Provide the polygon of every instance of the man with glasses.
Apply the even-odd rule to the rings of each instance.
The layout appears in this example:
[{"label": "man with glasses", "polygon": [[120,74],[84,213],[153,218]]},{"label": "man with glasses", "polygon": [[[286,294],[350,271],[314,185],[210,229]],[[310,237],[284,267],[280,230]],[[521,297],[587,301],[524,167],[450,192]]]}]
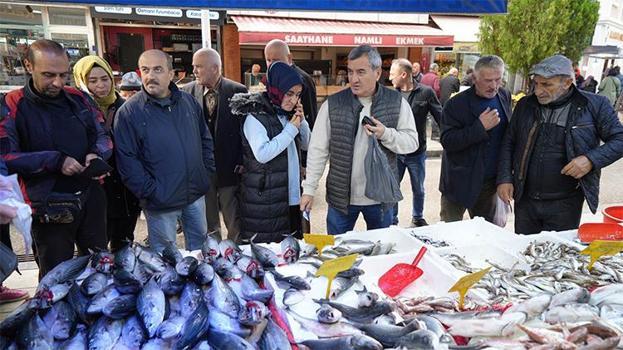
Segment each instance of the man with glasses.
[{"label": "man with glasses", "polygon": [[138,64],[143,85],[142,90],[119,109],[114,126],[118,169],[125,185],[139,198],[147,220],[149,245],[158,252],[162,251],[167,241],[175,242],[177,221],[181,220],[185,238],[185,249],[190,250],[200,249],[207,232],[204,195],[208,192],[215,167],[212,138],[204,120],[202,108],[192,95],[180,90],[171,81],[174,75],[171,56],[159,50],[148,50],[139,57]]}]

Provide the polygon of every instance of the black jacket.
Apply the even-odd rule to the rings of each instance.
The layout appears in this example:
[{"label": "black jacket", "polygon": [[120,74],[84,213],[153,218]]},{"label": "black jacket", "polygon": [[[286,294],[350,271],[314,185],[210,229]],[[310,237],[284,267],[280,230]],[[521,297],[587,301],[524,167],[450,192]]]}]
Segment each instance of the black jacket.
[{"label": "black jacket", "polygon": [[[441,143],[443,147],[442,165],[439,190],[453,202],[458,203],[470,209],[475,203],[483,185],[485,173],[485,153],[486,145],[489,139],[489,135],[479,120],[480,111],[479,106],[479,99],[473,87],[456,95],[444,105],[441,121]],[[511,95],[506,89],[499,89],[498,96],[507,118],[511,116]]]},{"label": "black jacket", "polygon": [[300,68],[294,64],[291,66],[296,69],[296,70],[302,78],[303,82],[303,90],[301,96],[301,102],[306,118],[311,130],[313,128],[318,111],[318,108],[316,94],[316,87],[313,79],[310,75]]},{"label": "black jacket", "polygon": [[[123,183],[116,164],[115,157],[111,157],[108,162],[114,169],[109,176],[104,179],[103,187],[106,193],[107,203],[107,218],[122,218],[133,217],[140,209],[138,199],[127,188]],[[125,101],[122,97],[117,94],[117,98],[114,103],[108,109],[104,117],[104,122],[105,130],[110,133],[114,143],[114,137],[112,134],[112,127],[116,113],[121,107]]]},{"label": "black jacket", "polygon": [[[600,169],[614,162],[623,156],[623,127],[611,105],[605,97],[582,91],[573,86],[575,91],[571,101],[569,120],[567,127],[567,136],[565,141],[568,161],[583,154],[593,163],[593,170],[580,179],[580,184],[590,209],[595,214],[598,204]],[[526,174],[532,151],[541,122],[537,119],[539,106],[537,98],[533,95],[529,95],[520,100],[515,109],[500,150],[497,183],[514,183],[514,200],[519,201],[523,194]]]},{"label": "black jacket", "polygon": [[[242,165],[241,126],[242,126],[240,117],[232,115],[229,105],[229,101],[235,93],[247,93],[247,88],[243,85],[228,79],[222,77],[218,91],[218,100],[213,138],[214,142],[214,154],[216,169],[217,187],[237,186],[239,183],[239,175],[234,173],[234,170],[237,165]],[[195,81],[185,85],[182,90],[187,92],[194,96],[203,109],[205,101],[204,96],[205,89]]]},{"label": "black jacket", "polygon": [[450,98],[452,94],[459,91],[460,87],[460,82],[457,77],[452,75],[445,76],[440,82],[440,101],[443,107]]},{"label": "black jacket", "polygon": [[407,98],[407,101],[411,107],[415,120],[416,128],[418,132],[418,149],[410,155],[417,155],[426,151],[426,124],[428,112],[432,115],[438,126],[440,122],[442,110],[440,103],[434,91],[431,87],[417,83],[414,78],[414,84],[415,88],[412,90]]},{"label": "black jacket", "polygon": [[212,138],[204,120],[202,108],[191,95],[178,89],[172,82],[169,87],[172,93],[169,105],[148,95],[144,89],[123,104],[117,113],[114,125],[115,152],[118,169],[124,183],[139,199],[143,208],[151,210],[176,210],[194,202],[208,191],[211,177],[215,170]]}]

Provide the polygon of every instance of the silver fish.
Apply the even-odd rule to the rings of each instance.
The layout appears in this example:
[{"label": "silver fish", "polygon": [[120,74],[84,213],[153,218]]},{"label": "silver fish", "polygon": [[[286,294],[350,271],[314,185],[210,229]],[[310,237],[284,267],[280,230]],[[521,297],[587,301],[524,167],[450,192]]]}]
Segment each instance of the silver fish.
[{"label": "silver fish", "polygon": [[201,249],[203,258],[207,262],[211,262],[215,260],[220,255],[219,246],[220,239],[220,235],[211,234],[211,233],[207,235],[206,239],[203,244]]},{"label": "silver fish", "polygon": [[53,336],[45,324],[36,313],[25,325],[25,327],[21,328],[17,336],[16,342],[20,349],[53,349],[54,341]]},{"label": "silver fish", "polygon": [[256,281],[244,273],[240,272],[239,279],[234,279],[229,281],[228,284],[240,299],[248,301],[253,301],[251,300],[260,301],[266,303],[272,298],[274,292],[272,290],[260,288]]},{"label": "silver fish", "polygon": [[313,300],[318,303],[323,304],[327,304],[340,311],[344,317],[350,321],[360,323],[370,323],[379,316],[392,312],[394,309],[393,303],[386,301],[380,301],[367,308],[357,308],[323,299],[324,300]]},{"label": "silver fish", "polygon": [[353,286],[358,280],[358,278],[348,278],[336,277],[331,284],[330,299],[336,299]]},{"label": "silver fish", "polygon": [[384,346],[390,348],[395,347],[399,339],[412,332],[421,328],[420,322],[416,320],[410,322],[405,326],[385,325],[361,323],[353,323],[357,328],[365,332],[369,336],[380,342]]},{"label": "silver fish", "polygon": [[213,284],[208,293],[208,299],[211,305],[232,317],[237,317],[240,310],[240,303],[238,297],[228,284],[225,283],[219,275],[214,275]]},{"label": "silver fish", "polygon": [[50,307],[54,303],[64,298],[68,294],[71,287],[71,282],[58,283],[60,284],[53,285],[48,288],[41,288],[37,290],[30,303],[30,306],[39,309],[46,309]]},{"label": "silver fish", "polygon": [[161,289],[167,296],[171,296],[179,294],[182,290],[184,288],[185,282],[173,267],[167,266],[161,274],[157,276],[157,281]]},{"label": "silver fish", "polygon": [[238,319],[241,324],[248,326],[253,326],[257,325],[263,321],[270,313],[267,307],[263,303],[255,301],[248,301],[241,310]]},{"label": "silver fish", "polygon": [[241,255],[237,261],[236,266],[243,271],[252,278],[256,278],[263,277],[265,273],[261,263],[254,258],[246,255]]},{"label": "silver fish", "polygon": [[181,316],[174,316],[176,317],[171,317],[164,321],[159,327],[157,331],[157,336],[163,339],[173,339],[179,335],[182,329],[185,322],[186,318]]},{"label": "silver fish", "polygon": [[125,270],[116,270],[113,275],[113,282],[118,291],[123,294],[135,294],[139,292],[143,285],[141,281],[137,277],[131,273]]},{"label": "silver fish", "polygon": [[90,256],[82,256],[64,261],[55,267],[44,276],[39,283],[38,290],[44,289],[48,289],[54,285],[64,283],[68,281],[72,281],[80,275],[89,262]]},{"label": "silver fish", "polygon": [[208,343],[216,349],[241,350],[255,350],[256,348],[251,344],[244,339],[234,334],[228,333],[224,333],[216,331],[210,331],[208,334]]},{"label": "silver fish", "polygon": [[105,251],[94,253],[91,261],[91,265],[96,271],[107,274],[111,273],[113,269],[115,256],[112,253]]},{"label": "silver fish", "polygon": [[283,304],[286,306],[291,306],[297,304],[301,302],[305,299],[305,295],[301,292],[298,290],[294,288],[288,288],[284,294],[283,299]]},{"label": "silver fish", "polygon": [[87,330],[85,325],[79,324],[76,328],[75,334],[69,339],[63,342],[60,348],[66,350],[83,350],[87,348],[88,339],[87,336]]},{"label": "silver fish", "polygon": [[565,305],[556,306],[547,310],[543,315],[543,320],[548,323],[553,324],[561,322],[570,323],[589,321],[589,322],[599,317],[599,309],[589,304],[569,304]]},{"label": "silver fish", "polygon": [[332,324],[324,324],[320,323],[316,320],[309,319],[302,316],[290,309],[288,312],[302,327],[313,333],[320,338],[330,338],[361,334],[363,333],[352,325],[344,322],[339,322]]},{"label": "silver fish", "polygon": [[226,314],[216,309],[212,309],[209,313],[208,317],[209,321],[210,329],[225,333],[233,333],[244,338],[248,337],[251,333],[251,329],[241,325],[237,318],[233,318]]},{"label": "silver fish", "polygon": [[114,320],[104,316],[102,316],[90,327],[88,334],[88,346],[89,350],[113,350],[121,334],[123,323],[121,320]]},{"label": "silver fish", "polygon": [[236,262],[240,256],[242,252],[240,248],[233,241],[229,239],[224,239],[219,244],[219,252],[222,257],[232,263]]},{"label": "silver fish", "polygon": [[209,312],[205,303],[201,302],[197,308],[188,318],[185,322],[181,332],[180,333],[181,335],[176,344],[175,349],[181,350],[189,348],[198,343],[201,338],[205,336],[205,334],[209,333]]},{"label": "silver fish", "polygon": [[54,304],[47,313],[42,317],[45,324],[50,331],[55,340],[64,340],[69,339],[75,328],[77,323],[77,316],[70,304],[62,300]]},{"label": "silver fish", "polygon": [[114,262],[114,266],[116,270],[124,270],[130,272],[134,271],[135,266],[137,262],[135,254],[130,245],[127,245],[115,252]]},{"label": "silver fish", "polygon": [[187,256],[177,263],[175,267],[176,270],[180,276],[188,277],[194,273],[198,266],[198,262],[197,259],[191,256]]},{"label": "silver fish", "polygon": [[448,332],[454,336],[474,337],[478,336],[491,337],[507,336],[513,332],[516,325],[524,323],[526,319],[526,314],[521,312],[515,313],[505,313],[498,319],[491,318],[479,319],[469,319],[455,320],[448,330]]},{"label": "silver fish", "polygon": [[519,303],[515,304],[506,310],[505,312],[523,312],[527,314],[529,319],[540,315],[547,309],[551,302],[552,296],[548,294],[542,294]]},{"label": "silver fish", "polygon": [[210,284],[214,277],[214,270],[211,265],[204,261],[204,262],[199,263],[193,275],[195,282],[200,285],[205,285]]},{"label": "silver fish", "polygon": [[141,350],[154,350],[171,349],[173,345],[169,341],[158,338],[153,338],[146,342],[141,348]]},{"label": "silver fish", "polygon": [[185,285],[180,296],[181,316],[187,316],[193,313],[202,300],[203,298],[202,290],[195,283],[188,281]]},{"label": "silver fish", "polygon": [[250,239],[251,250],[254,257],[261,263],[264,268],[270,268],[278,266],[279,260],[277,256],[273,251],[269,249],[254,243],[254,238],[258,235],[256,234]]},{"label": "silver fish", "polygon": [[125,294],[111,300],[102,310],[102,313],[106,316],[113,319],[123,319],[128,316],[132,314],[136,310],[136,306],[137,296],[132,294]]},{"label": "silver fish", "polygon": [[83,293],[88,296],[92,296],[98,293],[106,287],[109,283],[108,276],[100,272],[96,272],[87,277],[82,283],[80,287]]},{"label": "silver fish", "polygon": [[148,332],[149,338],[153,338],[158,328],[165,318],[166,304],[165,296],[162,290],[158,286],[153,279],[147,283],[139,294],[136,303],[138,314]]},{"label": "silver fish", "polygon": [[5,319],[0,322],[0,334],[12,334],[20,328],[27,322],[29,321],[36,312],[34,308],[30,306],[30,301],[25,301],[8,315]]},{"label": "silver fish", "polygon": [[597,288],[593,290],[590,297],[589,304],[599,307],[604,304],[623,304],[623,284],[612,284]]},{"label": "silver fish", "polygon": [[124,345],[130,349],[138,349],[148,340],[148,335],[141,322],[137,316],[133,316],[128,318],[124,324],[121,332],[121,336],[119,342]]},{"label": "silver fish", "polygon": [[138,261],[145,265],[145,267],[153,273],[160,273],[165,269],[167,265],[159,254],[152,250],[139,244],[134,243],[134,249],[135,255]]},{"label": "silver fish", "polygon": [[428,330],[422,329],[410,333],[400,338],[396,343],[396,347],[399,349],[406,349],[429,350],[435,350],[439,348],[439,340],[436,334]]},{"label": "silver fish", "polygon": [[356,292],[358,299],[358,306],[361,308],[369,307],[375,304],[379,299],[379,295],[376,293],[367,291],[367,287],[366,289],[364,285],[364,289],[360,291],[356,291]]},{"label": "silver fish", "polygon": [[270,271],[273,275],[277,284],[283,289],[294,288],[300,290],[310,290],[311,288],[310,284],[303,278],[299,276],[285,276],[281,274],[274,270]]},{"label": "silver fish", "polygon": [[319,323],[332,324],[338,322],[342,317],[342,313],[338,310],[326,304],[322,304],[316,311],[316,315]]},{"label": "silver fish", "polygon": [[258,343],[261,349],[287,349],[291,348],[290,342],[284,330],[279,327],[270,317],[265,329]]},{"label": "silver fish", "polygon": [[89,314],[98,314],[102,312],[104,308],[108,305],[109,302],[121,295],[115,287],[114,285],[110,285],[94,296],[91,301],[86,311]]},{"label": "silver fish", "polygon": [[84,323],[87,323],[88,319],[87,311],[90,301],[80,290],[80,287],[74,283],[71,287],[66,298],[66,299],[72,307],[76,314],[79,320]]},{"label": "silver fish", "polygon": [[298,239],[294,238],[294,233],[288,235],[284,235],[285,237],[280,244],[282,256],[283,260],[288,264],[295,263],[299,259],[301,248]]},{"label": "silver fish", "polygon": [[307,340],[300,343],[304,345],[310,350],[332,350],[336,349],[345,350],[379,350],[383,349],[383,345],[371,337],[364,335],[357,335],[353,336],[347,336],[334,338],[313,340]]},{"label": "silver fish", "polygon": [[549,308],[555,307],[560,305],[564,305],[574,303],[586,303],[589,301],[591,294],[587,289],[583,288],[575,288],[561,293],[556,294],[551,297],[551,301],[549,305]]}]

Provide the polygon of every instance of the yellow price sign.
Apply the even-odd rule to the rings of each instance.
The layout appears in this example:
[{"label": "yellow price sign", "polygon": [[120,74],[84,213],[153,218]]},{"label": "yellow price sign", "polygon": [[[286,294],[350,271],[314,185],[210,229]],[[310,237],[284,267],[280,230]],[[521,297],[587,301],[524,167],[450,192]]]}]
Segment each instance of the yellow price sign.
[{"label": "yellow price sign", "polygon": [[461,278],[450,288],[448,292],[459,292],[459,308],[463,310],[465,296],[467,292],[471,287],[482,279],[491,269],[491,267],[487,268],[477,272],[466,275]]},{"label": "yellow price sign", "polygon": [[321,254],[322,249],[326,246],[331,246],[335,244],[335,235],[311,234],[304,234],[304,241],[308,244],[314,245],[317,249],[318,255],[322,255]]},{"label": "yellow price sign", "polygon": [[356,261],[358,254],[352,254],[350,255],[326,261],[319,268],[316,273],[316,277],[321,276],[327,277],[328,281],[326,295],[327,300],[330,294],[330,288],[333,280],[339,272],[345,271],[350,269]]},{"label": "yellow price sign", "polygon": [[599,240],[595,240],[586,248],[582,251],[580,253],[584,255],[589,255],[591,259],[588,268],[590,270],[598,259],[603,256],[615,255],[623,250],[623,241],[615,241]]}]

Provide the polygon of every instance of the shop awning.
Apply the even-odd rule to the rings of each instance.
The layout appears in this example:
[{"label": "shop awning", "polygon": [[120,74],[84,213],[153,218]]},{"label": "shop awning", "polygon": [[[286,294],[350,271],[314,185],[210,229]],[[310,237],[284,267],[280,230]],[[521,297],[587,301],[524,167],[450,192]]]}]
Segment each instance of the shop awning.
[{"label": "shop awning", "polygon": [[122,6],[135,5],[140,5],[158,7],[169,7],[178,8],[182,7],[199,8],[206,8],[218,10],[237,9],[267,9],[329,11],[352,11],[385,12],[437,13],[470,13],[474,14],[485,13],[505,13],[507,9],[507,0],[345,0],[300,0],[296,1],[284,0],[259,1],[255,0],[52,0],[48,2],[100,5],[101,4]]},{"label": "shop awning", "polygon": [[623,50],[617,46],[611,45],[603,45],[601,46],[597,45],[587,47],[584,51],[584,55],[591,57],[599,58],[604,59],[614,59],[623,58]]},{"label": "shop awning", "polygon": [[238,28],[240,45],[264,45],[272,39],[281,39],[293,46],[357,46],[363,44],[369,44],[374,46],[391,47],[440,46],[452,46],[454,37],[439,29],[424,25],[417,25],[382,23],[322,20],[244,16],[231,16]]},{"label": "shop awning", "polygon": [[473,16],[443,16],[433,15],[432,18],[435,23],[445,32],[454,36],[454,42],[470,43],[478,42],[479,40],[478,33],[479,35],[480,18]]}]

